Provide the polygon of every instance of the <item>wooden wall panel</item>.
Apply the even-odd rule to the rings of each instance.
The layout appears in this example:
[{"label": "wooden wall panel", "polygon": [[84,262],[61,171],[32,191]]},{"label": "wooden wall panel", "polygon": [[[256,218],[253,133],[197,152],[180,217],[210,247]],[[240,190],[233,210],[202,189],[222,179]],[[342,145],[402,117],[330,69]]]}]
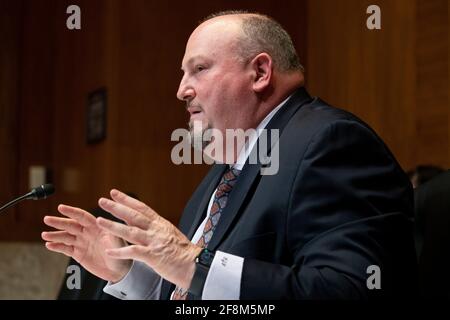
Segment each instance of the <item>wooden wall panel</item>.
[{"label": "wooden wall panel", "polygon": [[[14,37],[14,41],[19,44],[18,49],[9,57],[4,70],[11,81],[5,87],[6,91],[2,97],[15,97],[9,101],[14,112],[9,115],[10,129],[11,146],[9,156],[13,156],[13,162],[6,169],[14,181],[8,194],[9,200],[29,191],[29,183],[28,170],[31,165],[42,165],[51,169],[52,151],[52,145],[51,141],[53,121],[51,115],[53,108],[52,104],[53,50],[54,42],[52,20],[44,17],[52,16],[55,1],[50,0],[45,2],[21,1],[3,1],[2,4],[10,8],[15,7],[15,11],[1,10],[6,20],[18,25],[19,33],[13,29],[6,30],[8,37]],[[0,239],[19,240],[26,240],[37,239],[43,226],[42,219],[36,212],[44,213],[49,211],[51,202],[23,202],[4,213],[0,222]]]},{"label": "wooden wall panel", "polygon": [[[53,86],[55,46],[55,30],[53,24],[54,19],[45,19],[46,16],[52,17],[55,13],[55,0],[48,0],[44,2],[30,1],[24,1],[23,13],[23,27],[21,61],[21,70],[19,133],[19,194],[29,192],[29,170],[30,166],[38,165],[47,168],[50,174],[52,168],[52,153],[53,119],[52,115],[53,105]],[[52,210],[52,201],[26,201],[19,204],[15,228],[9,228],[10,238],[17,240],[31,240],[39,238],[40,233],[44,225],[42,221],[42,216]]]},{"label": "wooden wall panel", "polygon": [[370,124],[388,144],[404,166],[409,166],[412,153],[411,147],[413,139],[414,121],[412,111],[414,107],[414,26],[414,3],[408,0],[394,1],[377,1],[381,9],[382,30],[369,30],[366,26],[366,8],[373,2],[369,1],[346,0],[338,2],[321,0],[308,2],[308,56],[307,83],[311,93],[322,97],[331,103],[354,113]]},{"label": "wooden wall panel", "polygon": [[382,30],[367,30],[366,25],[366,9],[373,1],[358,0],[332,1],[308,1],[308,47],[307,84],[313,94],[323,97],[331,103],[355,113],[372,126],[387,143],[405,170],[424,163],[430,163],[450,167],[448,132],[449,104],[448,93],[448,2],[444,0],[421,1],[401,0],[390,1],[384,0],[375,2],[381,9]]},{"label": "wooden wall panel", "polygon": [[[306,49],[304,45],[306,37],[305,1],[288,0],[283,7],[276,1],[194,1],[187,3],[137,0],[133,1],[105,0],[92,1],[80,0],[75,2],[81,9],[81,30],[67,30],[66,25],[66,8],[74,2],[66,0],[24,1],[24,8],[14,21],[24,32],[14,37],[23,44],[20,72],[13,73],[20,79],[19,94],[23,99],[16,103],[20,117],[17,130],[12,127],[8,130],[22,133],[18,138],[18,158],[10,161],[9,169],[17,168],[11,178],[19,179],[17,189],[11,195],[27,191],[29,165],[42,165],[50,169],[57,191],[55,195],[45,201],[23,203],[18,206],[14,225],[9,224],[9,230],[0,236],[4,240],[40,240],[39,233],[45,228],[41,220],[45,214],[55,213],[58,203],[65,203],[89,209],[96,207],[99,196],[107,196],[112,186],[133,193],[176,224],[187,200],[208,169],[206,165],[173,165],[169,153],[176,142],[169,141],[173,129],[186,127],[188,116],[183,103],[176,99],[176,93],[181,75],[180,66],[188,36],[203,17],[213,12],[229,9],[247,9],[269,14],[278,19],[291,33],[302,57],[306,62]],[[101,87],[106,87],[108,95],[107,139],[95,145],[87,145],[85,138],[86,106],[88,94]]]},{"label": "wooden wall panel", "polygon": [[[96,206],[96,201],[101,194],[105,194],[108,175],[108,149],[109,131],[106,141],[93,145],[87,145],[86,140],[86,115],[87,101],[89,93],[102,87],[107,87],[107,69],[115,66],[108,66],[107,51],[115,49],[108,46],[108,32],[114,34],[114,29],[108,31],[108,8],[105,4],[109,1],[78,1],[77,5],[81,8],[81,30],[69,30],[66,26],[66,7],[73,3],[69,1],[58,1],[56,7],[57,17],[54,21],[56,33],[56,51],[54,63],[54,75],[53,98],[55,107],[53,111],[54,122],[53,149],[53,156],[54,178],[57,189],[54,209],[57,203],[65,203],[82,207],[88,210]],[[108,114],[115,103],[108,99]],[[112,129],[107,125],[107,131]]]},{"label": "wooden wall panel", "polygon": [[[22,21],[21,17],[22,1],[8,2],[4,1],[0,1],[0,40],[1,38],[0,51],[0,176],[2,179],[0,186],[0,206],[14,198],[19,189],[19,182],[17,178],[19,153],[18,147],[19,133],[18,129],[19,119],[19,91],[20,81],[19,77],[20,69],[19,60],[21,49],[21,41]],[[16,206],[0,214],[0,237],[7,232],[14,224],[17,217],[16,212]]]},{"label": "wooden wall panel", "polygon": [[449,32],[448,11],[449,2],[445,0],[431,0],[427,1],[417,1],[416,24],[416,46],[415,51],[417,55],[416,67],[417,77],[416,108],[414,112],[416,116],[415,139],[416,146],[415,160],[419,163],[434,163],[446,167],[450,167],[450,143],[449,136],[450,132],[449,121],[450,112],[449,99],[449,42],[447,41]]},{"label": "wooden wall panel", "polygon": [[[74,32],[66,28],[66,8],[72,1],[26,1],[9,23],[19,39],[10,36],[9,49],[1,51],[20,53],[11,60],[2,55],[0,63],[11,62],[9,73],[16,82],[8,82],[8,95],[1,95],[2,112],[8,112],[8,124],[0,129],[11,134],[12,140],[1,138],[1,151],[11,156],[2,158],[8,169],[10,181],[18,181],[17,188],[6,197],[28,190],[28,167],[34,163],[50,167],[57,190],[55,196],[43,202],[23,203],[9,218],[16,224],[1,236],[4,240],[39,240],[43,215],[55,211],[57,204],[63,202],[89,209],[113,187],[134,193],[171,221],[176,222],[187,200],[207,170],[206,166],[193,165],[177,166],[170,161],[170,150],[176,143],[169,140],[172,130],[186,126],[188,116],[175,96],[181,75],[180,64],[188,36],[201,18],[212,12],[227,9],[251,9],[272,15],[284,25],[292,36],[306,69],[307,86],[312,93],[359,115],[376,129],[391,148],[405,169],[426,161],[448,166],[450,133],[448,129],[448,80],[448,45],[441,45],[442,39],[448,39],[448,2],[440,0],[424,2],[407,0],[377,1],[382,10],[382,31],[368,31],[366,25],[368,0],[320,1],[283,1],[283,5],[276,1],[192,1],[188,3],[152,1],[86,0],[76,1],[82,12],[82,29]],[[107,139],[99,144],[87,145],[85,139],[86,101],[88,94],[99,87],[106,87],[108,94]],[[4,109],[4,101],[9,101],[9,109]]]}]

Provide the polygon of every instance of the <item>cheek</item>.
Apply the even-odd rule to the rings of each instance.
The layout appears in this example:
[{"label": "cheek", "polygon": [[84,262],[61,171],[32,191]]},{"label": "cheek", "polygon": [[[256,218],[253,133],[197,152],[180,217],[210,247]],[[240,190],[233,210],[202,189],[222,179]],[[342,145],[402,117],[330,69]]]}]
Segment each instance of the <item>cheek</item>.
[{"label": "cheek", "polygon": [[236,117],[240,117],[242,105],[248,95],[248,91],[246,87],[249,84],[245,81],[238,81],[239,77],[225,76],[222,75],[209,78],[209,86],[203,91],[205,116],[209,123],[215,128],[220,129],[231,128],[235,123]]},{"label": "cheek", "polygon": [[[223,91],[221,86],[218,84],[210,86],[207,90],[204,91],[203,99],[202,103],[206,118],[210,121],[214,122],[224,116],[224,111],[227,97],[227,93]],[[213,84],[215,82],[210,82]]]}]

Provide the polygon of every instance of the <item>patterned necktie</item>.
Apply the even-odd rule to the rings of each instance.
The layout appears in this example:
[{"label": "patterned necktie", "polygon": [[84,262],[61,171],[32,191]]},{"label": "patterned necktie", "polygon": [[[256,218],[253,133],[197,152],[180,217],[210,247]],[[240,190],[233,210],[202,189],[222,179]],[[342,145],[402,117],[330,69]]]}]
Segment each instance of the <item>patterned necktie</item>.
[{"label": "patterned necktie", "polygon": [[[209,241],[210,241],[218,223],[223,211],[227,204],[229,195],[233,188],[241,171],[233,168],[229,168],[224,174],[216,190],[213,201],[207,221],[204,227],[202,235],[196,244],[204,248],[208,246]],[[177,286],[175,289],[172,300],[186,300],[188,292],[186,289],[181,288]]]}]

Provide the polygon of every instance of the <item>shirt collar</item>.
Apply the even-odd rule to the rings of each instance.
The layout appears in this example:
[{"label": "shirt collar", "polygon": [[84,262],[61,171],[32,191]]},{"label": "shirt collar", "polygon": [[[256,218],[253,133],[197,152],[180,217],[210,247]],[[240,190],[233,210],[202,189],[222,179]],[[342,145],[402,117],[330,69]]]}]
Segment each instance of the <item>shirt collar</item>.
[{"label": "shirt collar", "polygon": [[238,156],[236,163],[230,166],[241,171],[250,154],[257,140],[263,131],[263,130],[267,125],[273,117],[292,95],[291,95],[284,100],[265,117],[256,128],[256,134],[250,136],[245,146],[241,150]]}]

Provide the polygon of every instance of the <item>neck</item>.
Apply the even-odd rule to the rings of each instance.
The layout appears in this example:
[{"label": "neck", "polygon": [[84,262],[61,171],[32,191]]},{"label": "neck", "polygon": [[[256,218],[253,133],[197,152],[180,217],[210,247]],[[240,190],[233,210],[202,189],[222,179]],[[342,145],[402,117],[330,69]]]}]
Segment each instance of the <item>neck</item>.
[{"label": "neck", "polygon": [[[302,72],[293,72],[291,73],[274,75],[271,86],[257,97],[259,101],[255,109],[255,112],[244,121],[245,125],[240,127],[244,132],[248,129],[256,129],[258,126],[269,114],[273,110],[296,90],[300,87],[304,85],[304,78]],[[207,155],[207,156],[220,163],[226,163],[231,164],[235,163],[245,143],[245,138],[236,144],[235,141],[228,141],[225,131],[222,134],[223,139],[219,139],[215,142],[211,143],[204,151]],[[211,153],[212,150],[219,151],[215,148],[219,147],[217,143],[221,146],[219,154],[215,153],[215,157]],[[230,140],[235,140],[234,138]]]},{"label": "neck", "polygon": [[267,115],[296,90],[304,85],[304,78],[303,73],[299,72],[289,72],[291,73],[274,74],[273,80],[270,88],[260,95],[260,103],[256,111],[255,121],[252,126],[255,128]]}]

